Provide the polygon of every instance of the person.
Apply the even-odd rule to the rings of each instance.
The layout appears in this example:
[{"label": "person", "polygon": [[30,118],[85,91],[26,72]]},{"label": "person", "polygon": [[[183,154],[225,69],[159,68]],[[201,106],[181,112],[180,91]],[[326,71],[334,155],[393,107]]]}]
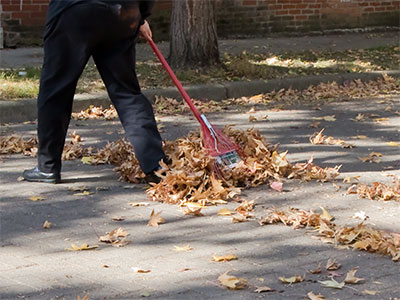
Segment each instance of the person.
[{"label": "person", "polygon": [[118,113],[120,120],[148,182],[158,182],[158,177],[153,173],[160,168],[159,162],[167,159],[162,147],[162,140],[157,128],[151,103],[141,92],[135,70],[135,47],[138,34],[152,38],[152,32],[146,19],[150,14],[155,0],[52,0],[49,5],[44,36],[44,58],[37,105],[38,109],[38,163],[35,168],[24,171],[23,176],[26,181],[35,182],[61,183],[61,157],[71,116],[73,100],[77,82],[90,57],[92,57],[105,84],[109,96]]}]

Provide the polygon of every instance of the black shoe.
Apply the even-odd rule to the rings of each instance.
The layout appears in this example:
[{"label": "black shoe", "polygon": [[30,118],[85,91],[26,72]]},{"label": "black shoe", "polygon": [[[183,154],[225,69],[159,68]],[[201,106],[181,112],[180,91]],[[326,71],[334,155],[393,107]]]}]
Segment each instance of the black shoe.
[{"label": "black shoe", "polygon": [[161,178],[154,173],[162,168],[160,167],[158,167],[158,168],[151,172],[147,174],[146,175],[144,179],[147,184],[152,183],[158,184],[161,180]]},{"label": "black shoe", "polygon": [[61,181],[61,178],[60,173],[49,173],[41,172],[38,168],[38,167],[33,168],[35,169],[25,170],[23,173],[23,177],[26,181],[33,182],[58,183],[62,182]]}]

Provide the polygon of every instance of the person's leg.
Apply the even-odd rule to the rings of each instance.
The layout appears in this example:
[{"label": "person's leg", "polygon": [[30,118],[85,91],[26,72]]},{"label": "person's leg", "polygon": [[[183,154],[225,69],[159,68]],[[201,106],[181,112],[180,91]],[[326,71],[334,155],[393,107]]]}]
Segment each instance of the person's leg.
[{"label": "person's leg", "polygon": [[38,168],[43,172],[61,173],[61,158],[67,131],[71,115],[73,99],[75,92],[77,82],[89,58],[87,41],[77,38],[78,31],[72,23],[79,22],[79,17],[73,22],[71,22],[70,12],[67,11],[60,16],[49,35],[46,38],[44,42],[44,59],[38,99],[38,137],[39,141],[38,158]]},{"label": "person's leg", "polygon": [[128,138],[134,149],[137,158],[144,173],[148,174],[159,167],[159,161],[166,158],[162,148],[162,141],[155,120],[152,105],[145,96],[141,93],[135,70],[135,40],[132,36],[117,42],[102,45],[102,47],[97,48],[93,55],[95,61],[98,69],[105,84],[110,97],[117,111]]}]

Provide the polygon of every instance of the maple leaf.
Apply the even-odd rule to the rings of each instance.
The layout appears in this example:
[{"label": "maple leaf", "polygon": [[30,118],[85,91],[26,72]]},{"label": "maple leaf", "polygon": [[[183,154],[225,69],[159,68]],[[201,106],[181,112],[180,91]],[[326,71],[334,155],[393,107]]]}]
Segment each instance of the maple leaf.
[{"label": "maple leaf", "polygon": [[228,272],[225,272],[218,277],[220,284],[229,289],[237,290],[246,288],[248,285],[248,281],[243,278],[239,278],[234,276],[228,275]]},{"label": "maple leaf", "polygon": [[232,219],[232,223],[237,223],[246,222],[247,220],[247,216],[242,214],[237,214],[233,216]]},{"label": "maple leaf", "polygon": [[311,300],[324,300],[325,298],[324,296],[320,294],[316,295],[312,292],[308,292],[310,293],[307,293],[308,298]]},{"label": "maple leaf", "polygon": [[129,233],[125,231],[120,227],[115,229],[103,236],[100,236],[99,241],[110,244],[113,246],[118,247],[122,247],[130,243],[130,240],[126,239],[126,238],[129,234]]},{"label": "maple leaf", "polygon": [[192,246],[191,248],[189,244],[188,244],[184,246],[174,246],[174,249],[173,250],[177,252],[188,252],[193,250]]},{"label": "maple leaf", "polygon": [[298,283],[304,281],[305,277],[305,276],[296,275],[288,278],[287,278],[283,276],[279,277],[279,279],[280,279],[282,283],[288,283],[290,285],[294,283]]},{"label": "maple leaf", "polygon": [[73,195],[78,196],[86,196],[94,194],[94,192],[92,192],[85,190],[85,191],[78,193],[73,194]]},{"label": "maple leaf", "polygon": [[320,274],[322,271],[322,267],[321,263],[319,263],[317,268],[313,270],[307,270],[312,274]]},{"label": "maple leaf", "polygon": [[157,227],[158,227],[159,224],[164,223],[165,223],[165,219],[162,217],[160,217],[160,215],[162,212],[162,211],[155,213],[153,208],[151,213],[150,218],[148,222],[148,226]]},{"label": "maple leaf", "polygon": [[336,270],[340,268],[341,267],[341,263],[340,265],[336,260],[337,259],[328,259],[327,263],[326,264],[326,270]]},{"label": "maple leaf", "polygon": [[213,259],[211,260],[218,262],[224,262],[233,260],[237,260],[239,258],[235,255],[233,254],[229,254],[227,255],[220,256],[214,255],[213,254]]},{"label": "maple leaf", "polygon": [[273,289],[267,286],[263,286],[261,287],[257,287],[256,290],[253,291],[256,293],[270,292],[274,291]]},{"label": "maple leaf", "polygon": [[35,202],[43,200],[47,199],[46,198],[42,196],[32,196],[28,199]]},{"label": "maple leaf", "polygon": [[71,248],[67,248],[64,250],[73,251],[80,251],[91,250],[95,249],[99,247],[98,245],[94,245],[90,246],[88,244],[84,243],[79,246],[75,244],[71,244]]},{"label": "maple leaf", "polygon": [[235,212],[230,210],[227,208],[223,208],[218,211],[218,215],[223,216],[229,216],[235,214]]},{"label": "maple leaf", "polygon": [[330,221],[334,220],[334,217],[330,215],[328,211],[325,208],[321,207],[320,207],[322,211],[322,213],[321,218],[325,220]]},{"label": "maple leaf", "polygon": [[81,162],[84,164],[88,164],[89,165],[93,164],[93,158],[89,156],[85,156],[81,158]]},{"label": "maple leaf", "polygon": [[322,286],[332,288],[338,289],[342,289],[344,287],[345,283],[345,282],[338,283],[340,282],[338,282],[332,278],[331,280],[322,281],[318,281]]},{"label": "maple leaf", "polygon": [[52,225],[52,223],[47,220],[46,220],[42,226],[44,229],[50,229]]},{"label": "maple leaf", "polygon": [[353,268],[353,269],[349,271],[346,275],[346,277],[344,281],[345,283],[356,284],[361,281],[362,281],[366,280],[363,278],[359,278],[355,277],[355,273],[359,270],[357,268]]}]

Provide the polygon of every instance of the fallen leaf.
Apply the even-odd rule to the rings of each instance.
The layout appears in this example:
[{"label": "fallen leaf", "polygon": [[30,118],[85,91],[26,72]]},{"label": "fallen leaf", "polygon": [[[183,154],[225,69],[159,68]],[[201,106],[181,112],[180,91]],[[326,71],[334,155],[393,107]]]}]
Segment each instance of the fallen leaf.
[{"label": "fallen leaf", "polygon": [[261,287],[257,287],[256,290],[253,291],[256,293],[270,292],[274,290],[273,289],[267,286],[263,286]]},{"label": "fallen leaf", "polygon": [[79,186],[75,187],[68,187],[68,190],[71,191],[76,192],[80,191],[81,192],[87,190],[88,190],[87,186]]},{"label": "fallen leaf", "polygon": [[324,296],[320,294],[316,295],[312,292],[308,292],[310,293],[307,293],[308,298],[311,300],[324,300],[325,298]]},{"label": "fallen leaf", "polygon": [[112,219],[114,221],[121,221],[125,220],[125,218],[121,216],[113,216]]},{"label": "fallen leaf", "polygon": [[228,272],[221,274],[218,278],[220,284],[229,289],[237,290],[246,288],[248,285],[248,281],[243,278],[239,278],[234,276],[228,275]]},{"label": "fallen leaf", "polygon": [[151,203],[143,202],[131,202],[127,204],[131,206],[133,207],[144,206],[149,206],[150,204]]},{"label": "fallen leaf", "polygon": [[79,246],[75,244],[71,244],[71,248],[67,248],[64,250],[73,251],[78,251],[91,250],[95,249],[99,247],[98,245],[94,245],[90,246],[88,244],[84,243]]},{"label": "fallen leaf", "polygon": [[308,270],[309,273],[314,274],[320,274],[322,271],[322,267],[321,263],[319,263],[317,268],[313,270]]},{"label": "fallen leaf", "polygon": [[194,249],[188,244],[184,246],[174,246],[174,249],[173,250],[177,252],[186,252],[191,251]]},{"label": "fallen leaf", "polygon": [[46,220],[42,226],[44,229],[50,229],[52,225],[52,223],[47,220]]},{"label": "fallen leaf", "polygon": [[292,284],[294,283],[298,283],[304,281],[305,276],[295,275],[297,276],[294,276],[287,278],[283,276],[279,277],[280,280],[284,283]]},{"label": "fallen leaf", "polygon": [[86,191],[85,189],[85,191],[78,193],[73,194],[73,195],[78,196],[85,196],[94,194],[94,192]]},{"label": "fallen leaf", "polygon": [[367,139],[368,137],[364,135],[358,135],[354,137],[357,139]]},{"label": "fallen leaf", "polygon": [[337,259],[328,259],[326,266],[326,270],[336,270],[340,268],[341,267],[341,263],[340,265],[336,260]]},{"label": "fallen leaf", "polygon": [[[365,289],[364,291],[363,289],[363,293],[369,295],[376,295],[377,291],[373,290],[369,290]],[[396,299],[400,299],[400,298],[396,298]]]},{"label": "fallen leaf", "polygon": [[318,117],[314,117],[311,119],[318,120],[322,120],[330,122],[336,121],[335,115],[328,115],[326,116]]},{"label": "fallen leaf", "polygon": [[247,221],[247,217],[245,215],[239,214],[237,214],[233,216],[232,219],[232,223],[238,223],[245,222]]},{"label": "fallen leaf", "polygon": [[229,216],[235,214],[235,212],[230,210],[227,208],[221,208],[223,209],[219,210],[218,215],[223,216]]},{"label": "fallen leaf", "polygon": [[148,273],[152,271],[150,270],[148,270],[136,267],[131,267],[132,270],[137,273]]},{"label": "fallen leaf", "polygon": [[282,192],[283,188],[283,184],[284,183],[275,181],[271,183],[270,186],[273,190],[280,192]]},{"label": "fallen leaf", "polygon": [[369,218],[364,211],[359,211],[361,212],[357,212],[351,217],[354,219],[359,219],[363,221]]},{"label": "fallen leaf", "polygon": [[17,178],[17,182],[20,182],[25,180],[23,176],[20,176]]},{"label": "fallen leaf", "polygon": [[211,260],[218,262],[224,262],[233,260],[237,260],[238,259],[236,255],[232,254],[228,254],[228,255],[219,256],[215,255],[213,255],[213,259]]},{"label": "fallen leaf", "polygon": [[43,200],[47,199],[46,198],[42,196],[32,196],[28,199],[35,202]]},{"label": "fallen leaf", "polygon": [[81,162],[84,164],[88,164],[89,165],[93,164],[93,157],[89,156],[85,156],[81,158]]},{"label": "fallen leaf", "polygon": [[77,299],[78,300],[89,300],[89,298],[88,294],[84,294],[86,295],[81,298],[78,294]]},{"label": "fallen leaf", "polygon": [[355,268],[354,268],[348,272],[344,281],[345,283],[356,284],[361,281],[365,281],[365,279],[363,278],[359,278],[355,277],[355,273],[359,270]]},{"label": "fallen leaf", "polygon": [[331,215],[329,213],[324,207],[320,207],[322,211],[321,218],[327,221],[331,221],[334,220],[334,217]]},{"label": "fallen leaf", "polygon": [[333,279],[329,280],[323,281],[318,281],[322,286],[330,288],[342,289],[344,287],[345,283],[346,282],[342,282],[340,283]]},{"label": "fallen leaf", "polygon": [[189,268],[183,268],[185,269],[178,270],[178,272],[184,272],[192,270]]},{"label": "fallen leaf", "polygon": [[352,183],[353,180],[358,182],[360,177],[361,176],[348,176],[350,177],[345,177],[343,180],[344,183]]},{"label": "fallen leaf", "polygon": [[160,215],[162,211],[155,213],[153,208],[151,213],[150,218],[148,222],[148,226],[157,227],[162,223],[165,223],[165,219],[162,217],[160,217]]},{"label": "fallen leaf", "polygon": [[400,142],[396,142],[393,141],[385,143],[389,146],[394,147],[400,147]]}]

